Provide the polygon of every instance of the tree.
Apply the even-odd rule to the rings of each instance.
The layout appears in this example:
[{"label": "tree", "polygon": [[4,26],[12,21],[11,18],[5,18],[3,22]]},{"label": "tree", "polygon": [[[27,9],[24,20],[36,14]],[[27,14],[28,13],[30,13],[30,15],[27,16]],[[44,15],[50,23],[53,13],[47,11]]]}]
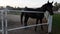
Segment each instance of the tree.
[{"label": "tree", "polygon": [[56,1],[54,5],[57,6],[57,2]]},{"label": "tree", "polygon": [[60,3],[55,2],[53,9],[54,11],[58,11],[58,10],[60,7]]}]

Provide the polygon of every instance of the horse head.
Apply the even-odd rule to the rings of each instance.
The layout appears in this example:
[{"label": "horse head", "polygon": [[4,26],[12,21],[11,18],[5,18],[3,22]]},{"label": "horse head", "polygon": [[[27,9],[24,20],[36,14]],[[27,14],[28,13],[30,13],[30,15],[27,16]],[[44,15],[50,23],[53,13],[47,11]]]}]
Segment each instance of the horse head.
[{"label": "horse head", "polygon": [[53,4],[52,6],[53,2],[49,2],[49,0],[45,5],[46,12],[47,10],[51,16],[52,15],[55,14],[53,12],[53,8],[52,10],[53,6]]}]

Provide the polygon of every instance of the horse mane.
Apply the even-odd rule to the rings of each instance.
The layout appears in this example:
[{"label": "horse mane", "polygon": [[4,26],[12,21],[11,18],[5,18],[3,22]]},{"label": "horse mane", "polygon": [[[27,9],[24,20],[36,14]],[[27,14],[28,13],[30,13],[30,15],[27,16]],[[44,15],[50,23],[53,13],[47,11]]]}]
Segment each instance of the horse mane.
[{"label": "horse mane", "polygon": [[38,8],[35,8],[39,10],[44,10],[47,5],[47,3],[45,3],[45,4]]},{"label": "horse mane", "polygon": [[42,7],[37,8],[33,9],[35,8],[31,8],[25,7],[26,12],[27,11],[46,11],[46,9],[45,8],[51,3],[44,3],[46,4],[42,5]]}]

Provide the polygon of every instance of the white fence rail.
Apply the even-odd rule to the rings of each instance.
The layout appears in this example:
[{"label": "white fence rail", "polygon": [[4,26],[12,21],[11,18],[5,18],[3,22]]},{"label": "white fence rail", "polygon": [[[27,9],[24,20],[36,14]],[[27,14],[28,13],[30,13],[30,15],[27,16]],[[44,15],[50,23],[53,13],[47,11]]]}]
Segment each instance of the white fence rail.
[{"label": "white fence rail", "polygon": [[[48,25],[48,33],[50,33],[52,28],[52,16],[49,16],[48,18],[48,22],[47,23],[39,24],[32,25],[20,27],[11,29],[7,29],[8,25],[7,27],[7,12],[10,11],[18,11],[20,10],[13,10],[3,9],[5,10],[0,10],[1,12],[1,18],[2,22],[1,20],[2,26],[2,30],[0,30],[2,33],[3,34],[8,34],[8,31],[12,31],[13,30],[25,28],[37,26],[44,25]],[[30,11],[29,12],[34,13],[45,13],[43,12],[38,12],[34,11]],[[21,12],[27,12],[29,11],[20,11]],[[6,14],[3,14],[4,13]]]}]

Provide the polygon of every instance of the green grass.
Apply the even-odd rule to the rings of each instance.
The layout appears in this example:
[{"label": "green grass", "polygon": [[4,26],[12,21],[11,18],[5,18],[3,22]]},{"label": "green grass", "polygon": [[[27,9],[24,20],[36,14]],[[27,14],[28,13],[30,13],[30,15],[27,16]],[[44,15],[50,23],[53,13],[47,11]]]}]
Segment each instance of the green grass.
[{"label": "green grass", "polygon": [[53,34],[60,34],[60,14],[56,14],[54,15],[53,16],[53,29],[52,30]]}]

